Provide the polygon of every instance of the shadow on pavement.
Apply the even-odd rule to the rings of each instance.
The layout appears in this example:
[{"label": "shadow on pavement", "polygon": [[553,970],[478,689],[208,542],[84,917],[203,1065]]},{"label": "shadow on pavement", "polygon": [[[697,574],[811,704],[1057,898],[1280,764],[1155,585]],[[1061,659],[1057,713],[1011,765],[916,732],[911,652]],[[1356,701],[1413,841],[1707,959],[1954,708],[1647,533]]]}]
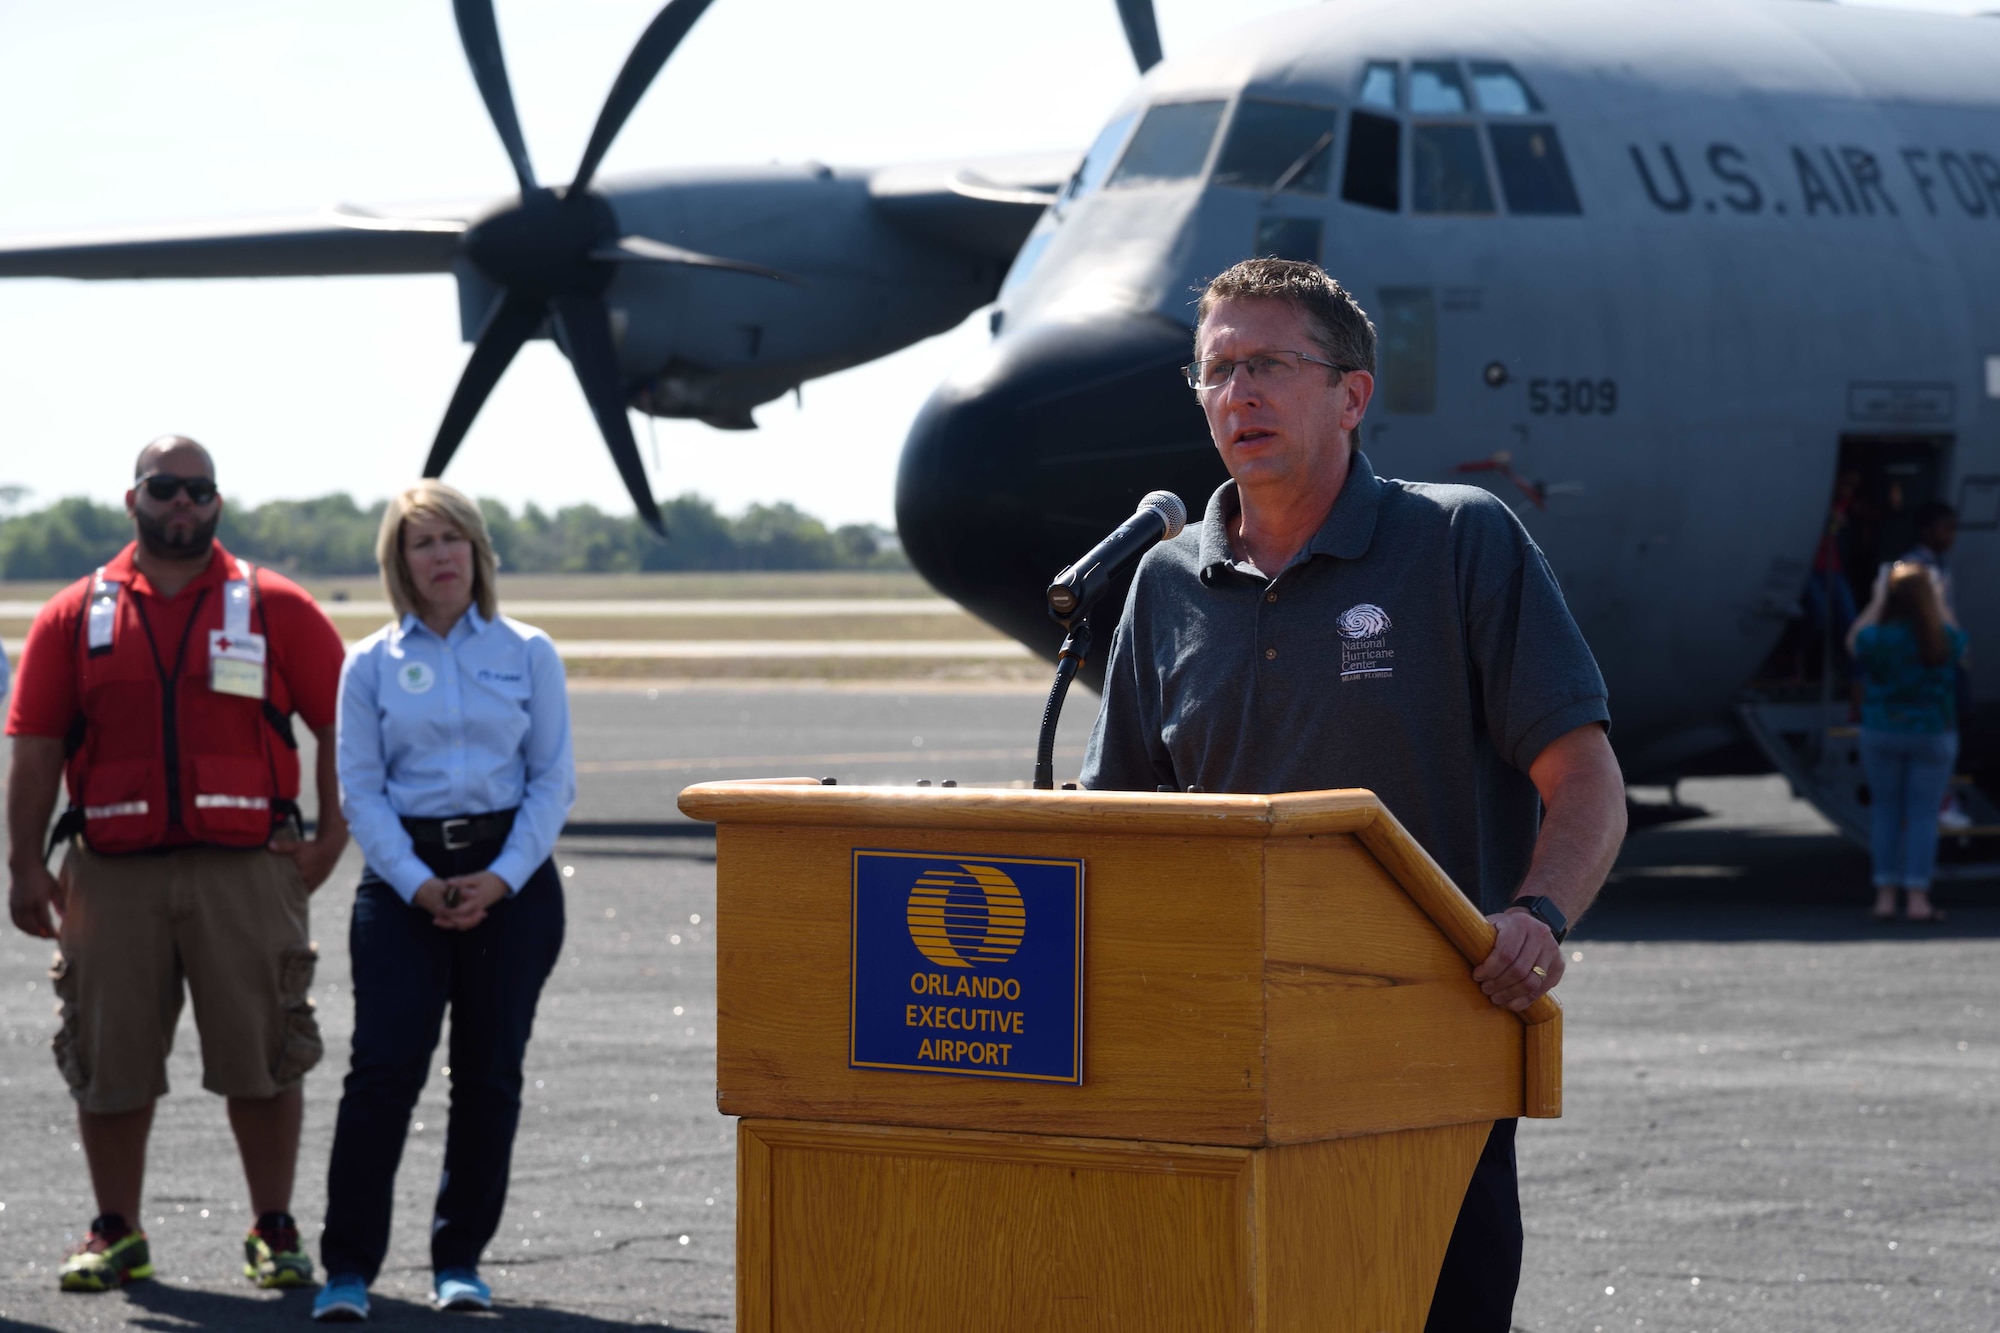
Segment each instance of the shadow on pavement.
[{"label": "shadow on pavement", "polygon": [[1873,921],[1868,914],[1873,901],[1868,854],[1837,836],[1745,827],[1706,827],[1695,821],[1635,831],[1629,838],[1608,885],[1572,940],[1715,941],[1783,940],[1823,942],[2000,937],[2000,886],[1991,882],[1939,884],[1934,896],[1948,920],[1934,924]]},{"label": "shadow on pavement", "polygon": [[[314,1326],[310,1318],[313,1291],[286,1292],[281,1299],[178,1286],[160,1281],[137,1282],[113,1294],[72,1298],[79,1302],[112,1303],[90,1313],[109,1315],[124,1327],[164,1333],[191,1333],[195,1330],[297,1330]],[[532,1306],[504,1303],[492,1313],[457,1315],[446,1321],[455,1327],[507,1329],[530,1333],[601,1333],[632,1328],[630,1323]],[[371,1300],[371,1317],[366,1327],[422,1327],[438,1331],[440,1316],[425,1304],[376,1295]],[[56,1333],[50,1326],[0,1317],[0,1333]],[[670,1333],[677,1333],[673,1325],[653,1325]]]}]

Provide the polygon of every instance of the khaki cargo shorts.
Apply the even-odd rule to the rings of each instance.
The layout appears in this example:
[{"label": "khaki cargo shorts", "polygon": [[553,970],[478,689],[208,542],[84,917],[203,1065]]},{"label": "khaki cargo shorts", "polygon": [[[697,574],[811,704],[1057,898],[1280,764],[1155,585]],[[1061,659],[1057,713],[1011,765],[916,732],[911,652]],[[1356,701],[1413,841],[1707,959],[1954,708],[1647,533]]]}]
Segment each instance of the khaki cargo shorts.
[{"label": "khaki cargo shorts", "polygon": [[323,1047],[309,992],[317,957],[309,937],[308,892],[293,861],[267,851],[197,847],[111,858],[74,845],[61,870],[67,896],[52,979],[61,1004],[61,1025],[52,1043],[57,1064],[83,1110],[114,1114],[143,1107],[168,1092],[167,1066],[185,990],[192,995],[204,1067],[203,1087],[226,1097],[266,1100],[297,1082],[322,1057]]}]

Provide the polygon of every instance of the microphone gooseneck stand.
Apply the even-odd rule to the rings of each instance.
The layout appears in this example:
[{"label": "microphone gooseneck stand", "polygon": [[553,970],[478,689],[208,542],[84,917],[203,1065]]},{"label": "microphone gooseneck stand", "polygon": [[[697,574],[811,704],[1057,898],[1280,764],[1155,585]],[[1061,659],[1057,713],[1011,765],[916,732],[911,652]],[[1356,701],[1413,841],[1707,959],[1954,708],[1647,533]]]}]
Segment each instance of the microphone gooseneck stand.
[{"label": "microphone gooseneck stand", "polygon": [[1133,515],[1076,562],[1060,571],[1046,591],[1046,605],[1051,619],[1065,630],[1055,677],[1045,708],[1038,740],[1033,786],[1037,790],[1054,790],[1053,753],[1061,710],[1072,681],[1091,650],[1092,634],[1089,615],[1094,604],[1108,591],[1116,575],[1158,541],[1174,539],[1185,527],[1186,509],[1178,497],[1168,491],[1153,491],[1143,497]]},{"label": "microphone gooseneck stand", "polygon": [[1084,614],[1066,625],[1066,635],[1060,649],[1055,678],[1046,703],[1038,738],[1033,786],[1037,790],[1054,790],[1053,753],[1060,714],[1070,686],[1077,672],[1084,663],[1090,650],[1092,633],[1089,617]]}]

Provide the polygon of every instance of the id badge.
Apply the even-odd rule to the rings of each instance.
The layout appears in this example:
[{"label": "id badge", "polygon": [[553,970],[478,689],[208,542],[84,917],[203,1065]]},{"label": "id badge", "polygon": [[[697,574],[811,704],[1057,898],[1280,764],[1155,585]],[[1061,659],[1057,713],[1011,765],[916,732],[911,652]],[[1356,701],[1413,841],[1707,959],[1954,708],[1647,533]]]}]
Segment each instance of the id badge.
[{"label": "id badge", "polygon": [[209,631],[210,685],[212,692],[262,700],[266,697],[265,682],[266,643],[265,635],[249,633],[233,635],[224,630]]}]

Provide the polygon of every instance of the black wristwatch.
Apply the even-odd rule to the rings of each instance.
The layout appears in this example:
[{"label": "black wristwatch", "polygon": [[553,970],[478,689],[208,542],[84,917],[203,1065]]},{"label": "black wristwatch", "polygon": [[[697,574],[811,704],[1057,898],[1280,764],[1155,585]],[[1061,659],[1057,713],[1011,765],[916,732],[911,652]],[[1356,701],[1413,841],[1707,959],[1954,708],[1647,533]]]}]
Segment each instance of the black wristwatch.
[{"label": "black wristwatch", "polygon": [[1510,908],[1520,908],[1546,926],[1551,932],[1555,941],[1561,945],[1568,933],[1568,919],[1549,897],[1537,895],[1527,895],[1516,899],[1510,904]]}]

